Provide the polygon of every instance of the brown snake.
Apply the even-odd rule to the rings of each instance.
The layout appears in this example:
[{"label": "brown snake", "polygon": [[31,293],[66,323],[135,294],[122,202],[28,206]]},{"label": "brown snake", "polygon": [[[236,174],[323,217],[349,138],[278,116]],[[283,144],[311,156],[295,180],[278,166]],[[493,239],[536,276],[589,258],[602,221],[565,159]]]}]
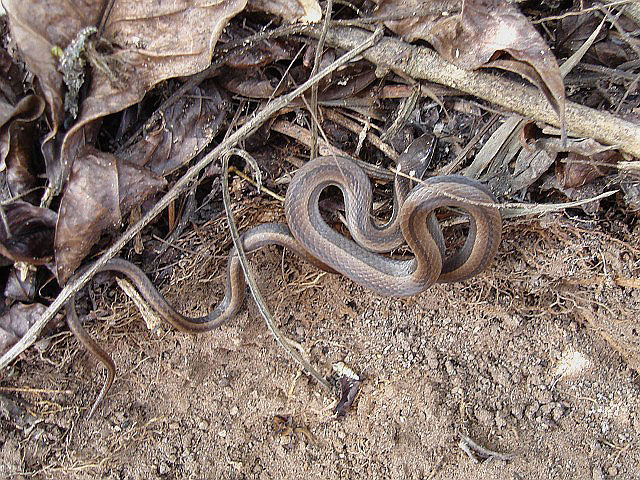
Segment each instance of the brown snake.
[{"label": "brown snake", "polygon": [[[285,202],[285,212],[288,224],[264,224],[250,229],[241,236],[243,248],[249,253],[271,244],[283,246],[323,269],[339,272],[357,283],[381,295],[402,297],[418,294],[437,282],[453,282],[470,278],[485,269],[493,259],[500,243],[502,222],[494,197],[488,188],[474,180],[459,176],[443,176],[430,178],[411,189],[410,181],[398,175],[394,187],[394,210],[390,221],[379,227],[371,218],[372,188],[369,179],[360,167],[347,158],[331,156],[315,158],[299,169],[288,187]],[[146,302],[164,319],[180,331],[193,333],[213,330],[235,315],[243,303],[246,285],[238,257],[232,248],[228,258],[224,296],[216,308],[204,317],[190,318],[178,313],[157,290],[143,271],[129,261],[114,257],[99,270],[121,273],[132,282]],[[459,207],[468,213],[470,220],[468,236],[462,249],[445,258],[444,239],[434,211],[443,207]],[[84,330],[77,316],[73,297],[66,305],[68,326],[80,342],[105,365],[109,374],[90,412],[90,417],[109,389],[115,377],[115,365],[110,356]],[[343,236],[329,226],[321,216],[318,204],[322,192],[329,186],[337,186],[343,192],[347,225],[353,240]],[[431,136],[422,136],[398,159],[398,170],[419,177],[424,170],[424,160],[432,147]],[[409,259],[392,259],[375,252],[387,252],[406,242],[415,255]]]}]

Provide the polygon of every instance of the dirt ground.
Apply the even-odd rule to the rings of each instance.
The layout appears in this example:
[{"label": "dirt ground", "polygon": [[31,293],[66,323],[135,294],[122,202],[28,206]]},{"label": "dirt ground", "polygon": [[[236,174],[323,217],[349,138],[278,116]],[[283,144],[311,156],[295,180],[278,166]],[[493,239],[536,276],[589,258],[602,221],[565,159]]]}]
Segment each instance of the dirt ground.
[{"label": "dirt ground", "polygon": [[[584,222],[559,214],[537,219],[507,221],[498,257],[490,270],[465,283],[435,286],[413,299],[390,299],[373,295],[346,279],[325,273],[273,247],[252,256],[259,284],[285,334],[303,346],[313,364],[328,374],[334,361],[344,361],[364,378],[359,396],[347,417],[337,420],[332,413],[333,396],[303,374],[274,341],[251,300],[236,319],[214,332],[194,337],[164,328],[153,333],[146,327],[133,303],[109,283],[93,286],[98,316],[84,320],[89,330],[115,358],[119,374],[108,397],[90,421],[85,416],[103,381],[104,371],[63,327],[19,359],[0,381],[0,478],[213,479],[367,478],[374,479],[640,479],[640,381],[632,366],[639,367],[640,309],[640,224],[633,231],[617,220]],[[187,234],[168,253],[144,268],[180,310],[193,313],[206,311],[218,298],[228,243],[222,220],[215,220]],[[505,458],[473,459],[459,445],[463,434],[491,451],[513,455]],[[247,223],[272,220],[277,213],[246,208],[237,215]],[[279,415],[288,419],[291,429],[278,433],[273,426]]]}]

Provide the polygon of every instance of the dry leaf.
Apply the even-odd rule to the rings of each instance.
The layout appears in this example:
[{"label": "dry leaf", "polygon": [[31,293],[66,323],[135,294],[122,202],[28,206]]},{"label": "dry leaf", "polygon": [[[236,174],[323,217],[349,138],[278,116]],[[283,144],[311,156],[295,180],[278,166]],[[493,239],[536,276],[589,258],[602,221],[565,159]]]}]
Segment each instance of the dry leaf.
[{"label": "dry leaf", "polygon": [[[252,45],[251,48],[245,51],[230,51],[225,54],[226,65],[231,68],[236,69],[242,69],[259,68],[280,60],[291,60],[299,46],[295,48],[290,40],[275,38],[277,39],[265,39]],[[253,33],[246,29],[242,29],[231,23],[225,31],[221,38],[225,43],[241,41]]]},{"label": "dry leaf", "polygon": [[226,100],[213,82],[207,82],[188,92],[164,112],[162,123],[157,124],[157,128],[149,130],[144,137],[121,155],[124,160],[132,164],[147,168],[159,176],[165,176],[183,165],[190,160],[209,144],[218,131],[226,116],[227,109]]},{"label": "dry leaf", "polygon": [[409,2],[396,0],[381,0],[377,11],[379,15],[397,14],[402,11],[409,11],[413,14],[408,20],[388,21],[384,24],[409,41],[421,39],[429,42],[445,59],[467,70],[484,67],[499,68],[515,72],[532,82],[543,92],[563,123],[565,103],[564,86],[556,60],[546,43],[524,15],[520,13],[516,6],[503,0],[476,0],[452,1],[410,0]]},{"label": "dry leaf", "polygon": [[[39,182],[32,170],[32,165],[37,152],[35,152],[33,139],[35,135],[33,124],[44,113],[45,103],[40,97],[33,95],[26,96],[14,107],[10,108],[0,101],[0,169],[6,167],[7,173],[6,179],[10,195],[16,197],[24,194],[35,187]],[[37,196],[35,193],[22,199],[37,201]]]},{"label": "dry leaf", "polygon": [[517,192],[530,186],[544,174],[555,161],[557,153],[552,153],[540,148],[534,144],[534,150],[524,149],[520,150],[516,160],[513,174],[510,177],[511,191]]},{"label": "dry leaf", "polygon": [[571,151],[567,156],[566,163],[556,163],[556,174],[563,188],[577,188],[591,182],[596,179],[606,175],[611,171],[610,165],[613,165],[623,158],[618,151],[609,150],[604,152],[596,153],[590,156],[582,155]]},{"label": "dry leaf", "polygon": [[4,0],[13,36],[30,70],[38,78],[48,105],[52,130],[43,149],[47,163],[47,174],[56,191],[60,190],[78,151],[86,144],[84,127],[101,117],[121,110],[137,102],[156,84],[168,78],[191,75],[202,70],[208,66],[219,35],[230,19],[245,7],[246,0],[167,0],[160,2],[153,0],[115,0],[102,36],[94,44],[94,63],[102,68],[92,68],[91,81],[76,122],[64,136],[59,156],[51,142],[62,124],[64,86],[57,59],[52,53],[52,47],[66,48],[85,27],[98,25],[105,0],[86,0],[81,7],[65,0]]},{"label": "dry leaf", "polygon": [[162,188],[166,182],[148,170],[121,160],[113,155],[101,152],[91,147],[85,147],[74,165],[61,202],[55,237],[55,249],[56,271],[59,283],[63,285],[85,257],[104,231],[119,228],[125,215],[135,206],[141,205],[144,200]]},{"label": "dry leaf", "polygon": [[[0,170],[4,169],[4,164],[12,144],[11,134],[12,126],[22,127],[38,119],[44,112],[45,105],[42,99],[34,95],[29,95],[20,100],[17,105],[13,106],[3,101],[0,101]],[[31,143],[33,139],[29,139]]]},{"label": "dry leaf", "polygon": [[[574,16],[568,16],[560,20],[555,31],[556,41],[556,48],[560,56],[570,56],[579,49],[596,29],[601,22],[600,13],[592,12],[589,14]],[[599,63],[611,67],[615,67],[629,59],[626,53],[621,45],[610,40],[607,40],[608,32],[606,29],[602,29],[597,36],[594,43],[584,56],[584,60],[588,63]]]},{"label": "dry leaf", "polygon": [[56,220],[56,213],[48,209],[36,207],[24,201],[15,201],[3,207],[7,222],[8,232],[3,222],[0,222],[0,255],[12,261],[18,261],[38,265],[45,264],[51,257],[53,253],[53,243]]},{"label": "dry leaf", "polygon": [[0,318],[0,357],[24,336],[28,330],[40,317],[46,309],[45,305],[37,304],[26,304],[16,303],[6,312]]},{"label": "dry leaf", "polygon": [[428,40],[435,25],[441,21],[445,21],[451,17],[456,17],[460,14],[462,7],[462,0],[379,0],[376,10],[376,16],[407,16],[399,20],[388,20],[384,22],[387,27],[395,33],[401,36],[407,41],[412,42],[418,40]]},{"label": "dry leaf", "polygon": [[286,21],[292,23],[298,22],[305,23],[312,23],[319,22],[322,17],[322,12],[318,3],[316,0],[249,0],[248,5],[250,9],[269,13],[282,18]]},{"label": "dry leaf", "polygon": [[21,269],[19,270],[15,267],[10,269],[3,295],[8,299],[23,302],[32,302],[36,296],[37,290],[37,283],[36,272],[32,269]]},{"label": "dry leaf", "polygon": [[286,81],[279,84],[278,80],[274,78],[268,78],[266,74],[261,70],[248,71],[242,70],[235,72],[230,72],[220,77],[219,81],[222,86],[234,94],[249,98],[262,99],[267,99],[280,94],[284,91],[288,84]]}]

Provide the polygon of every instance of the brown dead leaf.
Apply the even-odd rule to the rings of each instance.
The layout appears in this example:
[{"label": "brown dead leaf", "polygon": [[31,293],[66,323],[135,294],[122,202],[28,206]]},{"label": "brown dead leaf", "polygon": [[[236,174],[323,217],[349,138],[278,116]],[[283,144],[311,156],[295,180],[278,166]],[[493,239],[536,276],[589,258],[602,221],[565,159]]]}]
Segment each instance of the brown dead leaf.
[{"label": "brown dead leaf", "polygon": [[249,9],[266,12],[278,16],[291,23],[299,22],[304,23],[312,23],[319,22],[322,17],[322,12],[317,0],[249,0],[248,5]]},{"label": "brown dead leaf", "polygon": [[378,79],[375,70],[368,65],[358,64],[354,64],[348,66],[340,72],[340,78],[334,77],[335,81],[328,85],[327,88],[322,90],[318,97],[320,101],[327,101],[354,97],[363,91]]},{"label": "brown dead leaf", "polygon": [[56,213],[49,209],[36,207],[24,201],[15,201],[3,207],[7,222],[6,226],[0,221],[0,255],[12,261],[19,261],[36,265],[45,264],[51,257],[53,253],[53,242],[56,219]]},{"label": "brown dead leaf", "polygon": [[[76,155],[87,142],[82,138],[86,132],[84,128],[99,118],[121,110],[139,101],[149,89],[165,79],[197,73],[209,65],[212,53],[220,33],[230,19],[245,7],[247,0],[218,0],[208,1],[168,0],[160,2],[153,0],[115,0],[101,37],[91,43],[94,48],[91,81],[76,121],[62,140],[59,156],[53,145],[43,146],[47,167],[47,175],[56,192],[60,190]],[[44,143],[51,143],[62,123],[64,86],[57,59],[52,55],[52,47],[66,48],[85,27],[98,25],[105,0],[85,0],[81,7],[65,0],[4,0],[13,36],[30,70],[38,78],[48,105],[52,130]]]},{"label": "brown dead leaf", "polygon": [[4,164],[12,144],[11,137],[11,127],[22,127],[38,119],[44,112],[45,105],[43,100],[39,97],[34,95],[29,95],[20,100],[17,105],[13,106],[0,100],[0,170],[4,168]]},{"label": "brown dead leaf", "polygon": [[267,99],[280,94],[286,89],[288,82],[285,81],[281,83],[275,78],[270,78],[261,70],[250,71],[240,70],[236,72],[229,72],[228,74],[222,75],[219,81],[222,86],[234,94],[249,98],[260,99]]},{"label": "brown dead leaf", "polygon": [[[567,144],[563,145],[562,139],[555,137],[542,137],[533,142],[527,142],[528,148],[522,150],[517,158],[511,182],[512,190],[518,191],[529,186],[539,179],[551,166],[555,163],[555,182],[548,179],[545,182],[548,188],[556,188],[561,191],[581,187],[609,173],[611,166],[622,159],[621,154],[616,150],[590,139],[568,139]],[[571,199],[582,199],[576,196]],[[533,130],[529,125],[528,130]]]},{"label": "brown dead leaf", "polygon": [[124,160],[132,164],[147,168],[157,175],[163,177],[185,164],[201,151],[213,138],[217,133],[226,116],[227,108],[226,100],[213,82],[207,82],[188,92],[173,105],[166,110],[163,116],[162,121],[157,127],[148,131],[144,137],[121,155]]},{"label": "brown dead leaf", "polygon": [[556,164],[556,175],[563,188],[577,188],[591,182],[596,179],[606,175],[611,171],[611,166],[622,158],[619,152],[610,150],[588,156],[579,154],[574,152],[569,153],[565,162]]},{"label": "brown dead leaf", "polygon": [[[38,185],[38,180],[31,168],[35,153],[33,138],[35,134],[32,124],[44,113],[45,103],[39,96],[29,95],[18,102],[14,108],[0,101],[0,169],[6,167],[7,173],[6,179],[10,195],[14,197],[21,195]],[[27,200],[36,200],[37,194],[31,198],[26,197]]]},{"label": "brown dead leaf", "polygon": [[104,231],[117,229],[121,224],[124,217],[134,206],[141,205],[148,197],[162,188],[166,183],[163,179],[143,168],[121,160],[114,156],[87,146],[83,150],[74,164],[61,202],[55,237],[55,250],[56,272],[59,282],[62,286],[85,257]]},{"label": "brown dead leaf", "polygon": [[[575,140],[570,138],[565,146],[560,138],[554,137],[543,137],[529,144],[527,148],[521,150],[515,163],[514,171],[510,176],[510,191],[519,191],[528,187],[541,179],[540,190],[557,190],[566,196],[569,200],[578,201],[592,198],[604,192],[608,185],[606,179],[598,179],[610,173],[612,166],[622,159],[620,153],[611,147],[604,146],[591,139]],[[586,214],[595,214],[599,209],[600,201],[595,201],[584,204],[580,207]],[[555,170],[549,167],[555,164]]]},{"label": "brown dead leaf", "polygon": [[24,302],[32,302],[36,296],[37,286],[36,272],[31,269],[21,269],[20,271],[15,267],[10,270],[4,292],[4,296],[8,299]]},{"label": "brown dead leaf", "polygon": [[46,306],[37,303],[29,304],[16,303],[6,312],[0,318],[0,357],[24,336],[28,330],[40,317],[46,309]]},{"label": "brown dead leaf", "polygon": [[[291,42],[284,39],[277,38],[275,39],[265,39],[252,45],[252,48],[245,51],[229,51],[226,55],[226,65],[233,69],[242,69],[259,68],[280,60],[292,60],[298,47],[294,48]],[[246,29],[242,29],[230,23],[221,37],[225,43],[232,42],[239,42],[254,33]]]},{"label": "brown dead leaf", "polygon": [[399,20],[385,20],[385,25],[396,34],[400,35],[407,41],[412,42],[418,40],[428,40],[435,25],[440,21],[445,21],[450,17],[456,17],[460,14],[462,7],[462,0],[379,0],[376,10],[376,16],[407,16]]},{"label": "brown dead leaf", "polygon": [[551,51],[538,32],[516,6],[503,0],[450,0],[446,1],[416,0],[403,1],[397,0],[381,0],[377,11],[378,15],[390,15],[405,11],[411,12],[411,18],[397,21],[388,21],[384,24],[409,41],[426,40],[446,59],[462,68],[469,70],[480,68],[499,68],[517,73],[532,82],[543,92],[563,123],[565,103],[564,86],[557,62]]},{"label": "brown dead leaf", "polygon": [[[600,13],[592,12],[593,13],[576,16],[567,16],[559,21],[555,33],[557,50],[561,56],[569,56],[578,50],[598,27],[601,22]],[[614,67],[628,60],[628,56],[620,44],[607,39],[608,33],[607,29],[602,29],[596,38],[594,43],[585,54],[584,59],[587,63],[600,63],[610,67]]]},{"label": "brown dead leaf", "polygon": [[[23,60],[32,74],[36,77],[36,86],[41,92],[47,104],[47,113],[52,131],[45,137],[44,144],[53,140],[63,120],[63,87],[62,76],[57,69],[57,60],[51,52],[53,46],[67,46],[78,31],[84,27],[96,23],[99,9],[79,8],[71,2],[56,1],[52,2],[42,1],[2,0],[8,17],[11,35],[19,49]],[[45,156],[49,176],[57,167],[57,162],[50,154]]]}]

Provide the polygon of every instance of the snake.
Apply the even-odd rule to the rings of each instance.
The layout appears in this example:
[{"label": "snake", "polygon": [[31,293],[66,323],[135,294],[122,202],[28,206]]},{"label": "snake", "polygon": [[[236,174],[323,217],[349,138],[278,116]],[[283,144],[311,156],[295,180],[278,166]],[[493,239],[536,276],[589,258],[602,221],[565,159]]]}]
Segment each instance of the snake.
[{"label": "snake", "polygon": [[[326,271],[338,273],[381,296],[406,297],[421,293],[436,283],[463,281],[480,273],[490,265],[497,252],[501,239],[502,221],[496,199],[488,187],[478,181],[458,175],[435,176],[416,183],[413,179],[423,174],[434,147],[433,135],[426,134],[414,141],[398,158],[394,186],[392,215],[386,223],[381,224],[373,217],[373,187],[365,171],[348,157],[336,156],[317,157],[303,165],[294,175],[287,189],[284,207],[287,224],[267,223],[253,227],[240,236],[241,245],[247,254],[269,245],[279,245]],[[127,278],[151,308],[164,320],[180,331],[190,333],[210,332],[235,316],[242,306],[246,288],[244,276],[236,250],[232,248],[228,254],[224,294],[215,308],[203,317],[188,317],[176,311],[141,269],[130,261],[120,258],[111,259],[97,271],[113,271]],[[107,377],[89,413],[89,418],[107,394],[115,378],[116,368],[111,356],[83,329],[75,309],[75,299],[71,298],[66,305],[66,317],[69,328],[81,344],[106,367]],[[462,247],[449,255],[435,211],[444,208],[460,208],[469,216],[468,234]],[[351,238],[341,234],[327,223],[320,211],[321,195],[330,187],[337,187],[343,194],[346,225]],[[387,254],[406,243],[414,255],[400,258]]]}]

